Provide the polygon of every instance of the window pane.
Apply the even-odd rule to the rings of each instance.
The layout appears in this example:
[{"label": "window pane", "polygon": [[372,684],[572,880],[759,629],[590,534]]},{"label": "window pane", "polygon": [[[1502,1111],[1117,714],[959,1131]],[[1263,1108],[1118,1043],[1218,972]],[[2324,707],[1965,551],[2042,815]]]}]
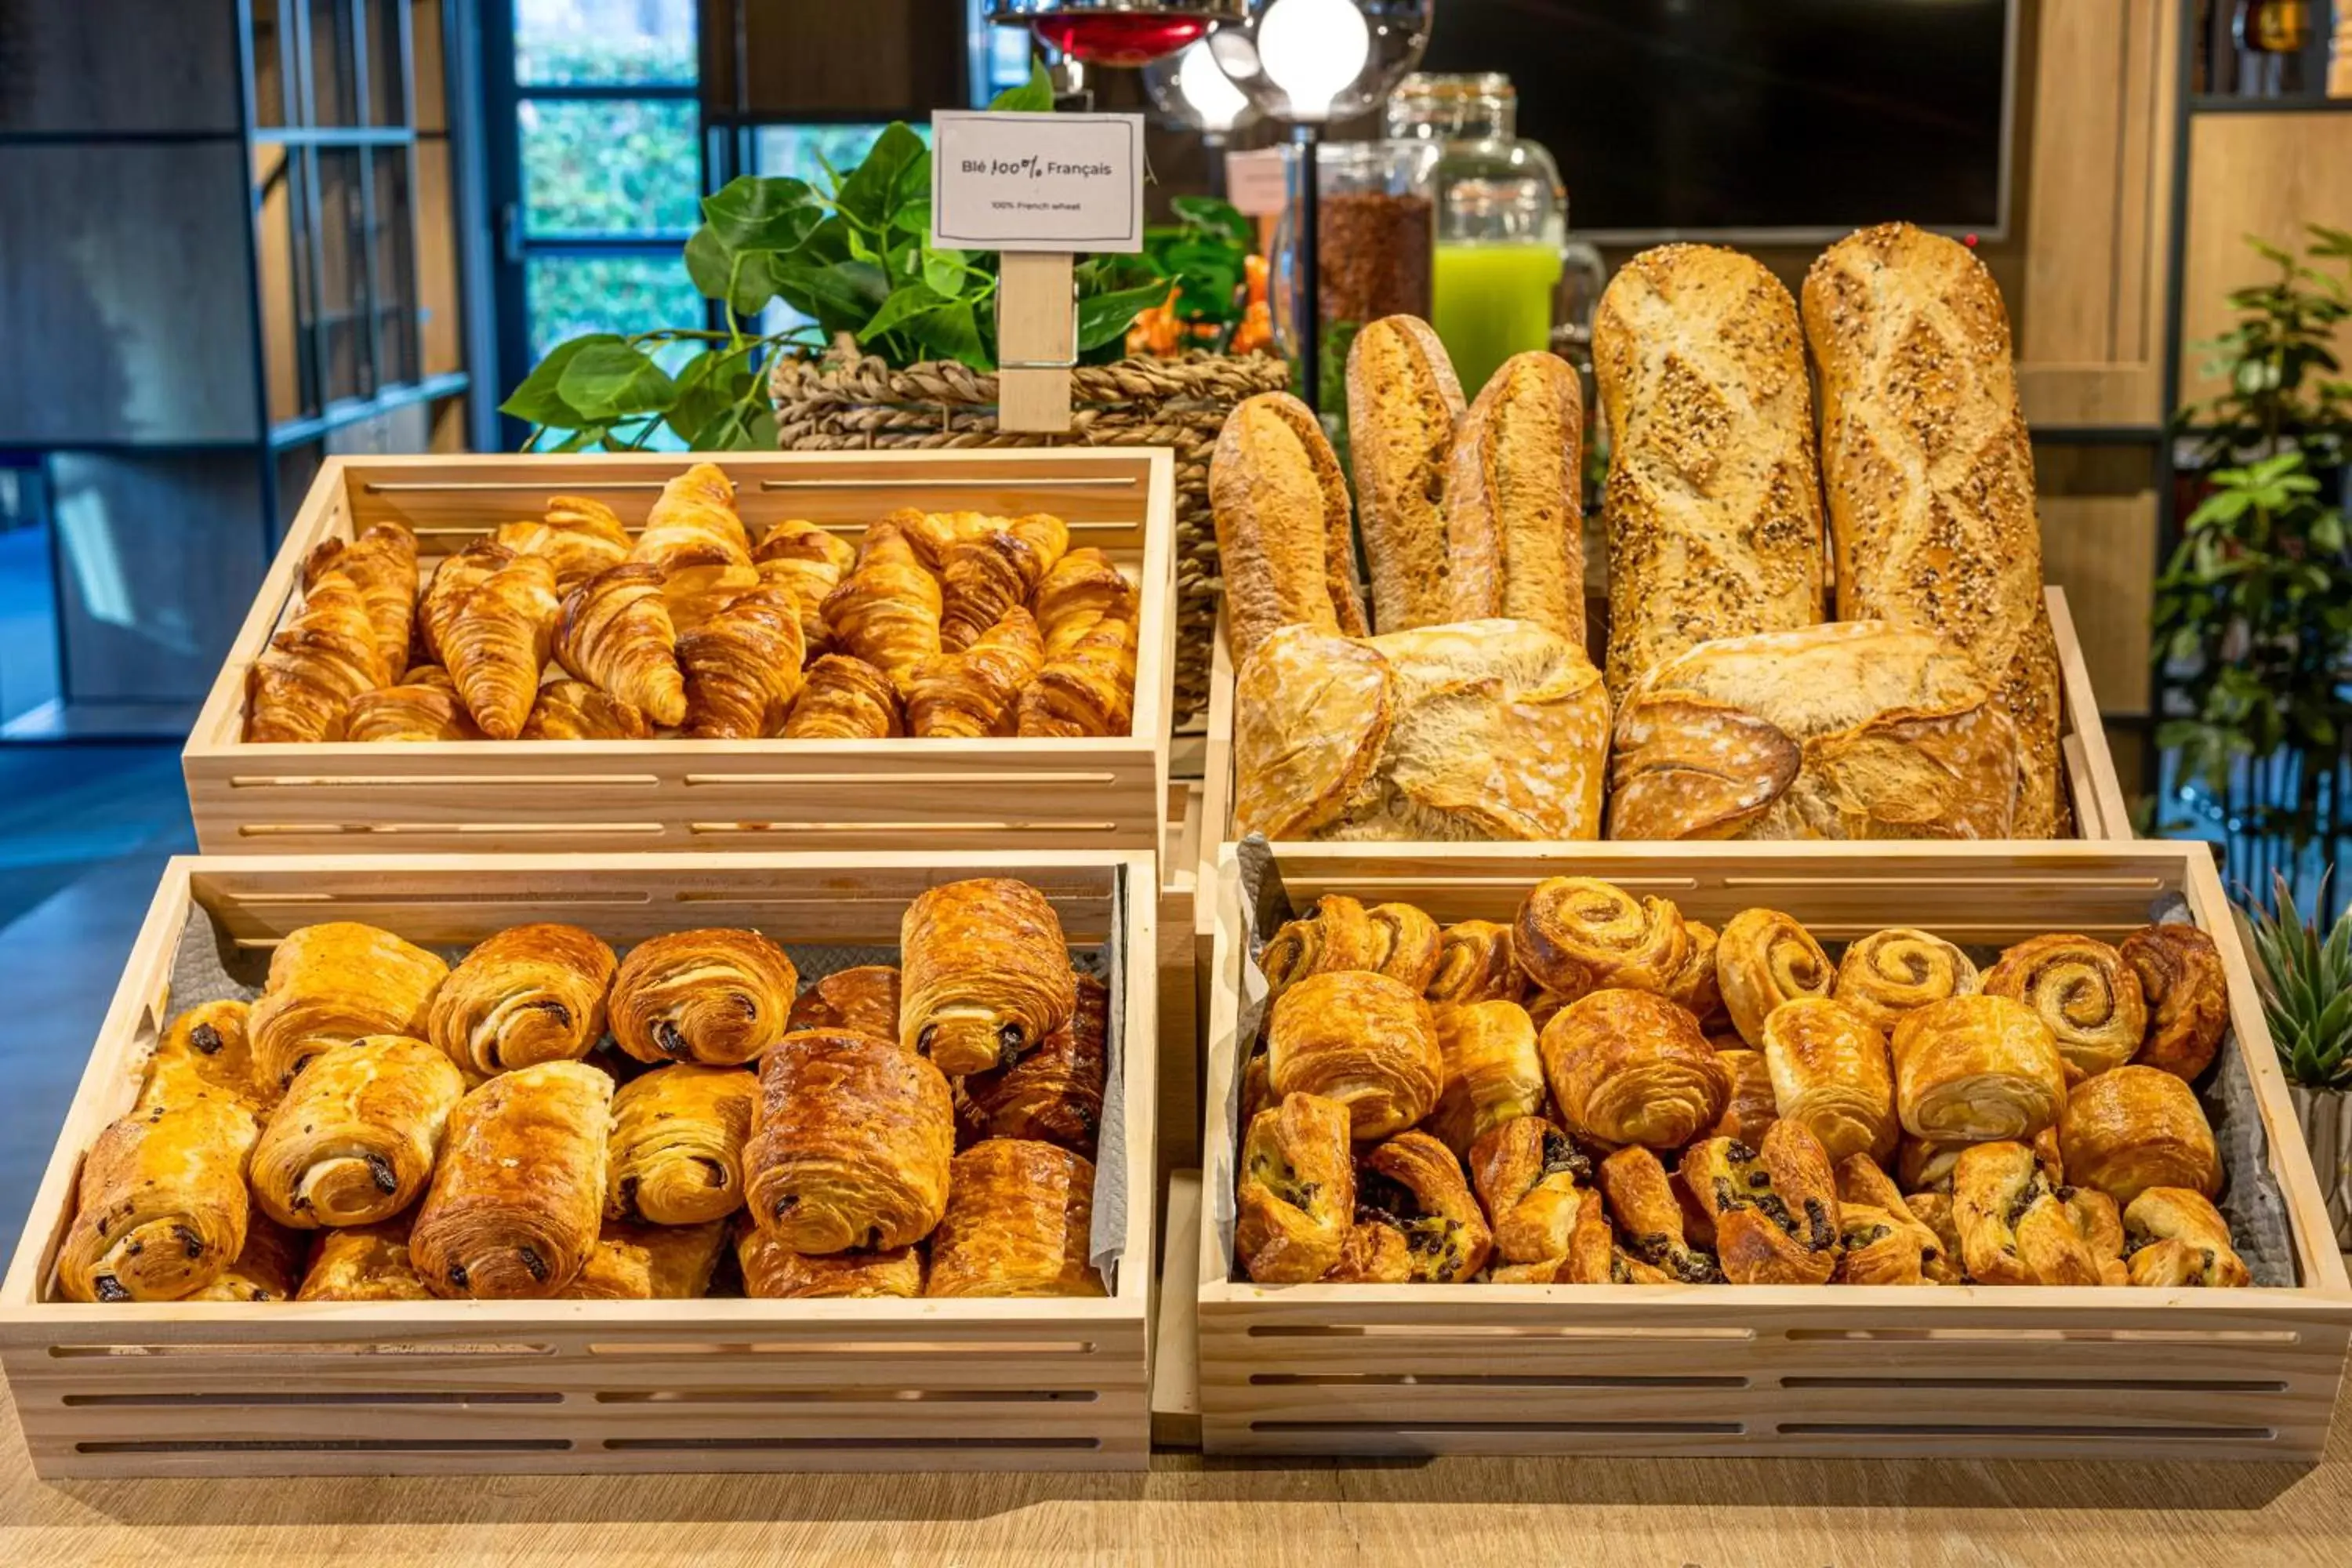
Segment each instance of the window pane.
[{"label": "window pane", "polygon": [[[866,124],[793,124],[762,126],[755,132],[754,160],[756,172],[761,175],[798,178],[817,185],[820,190],[827,188],[826,165],[844,172],[862,161],[886,127],[880,123]],[[929,125],[914,127],[927,143],[930,138]]]},{"label": "window pane", "polygon": [[318,152],[320,322],[322,329],[323,391],[326,401],[373,395],[374,384],[369,347],[364,268],[364,215],[361,186],[361,152],[348,149],[322,149]]},{"label": "window pane", "polygon": [[374,149],[373,242],[374,247],[379,384],[413,382],[418,378],[419,352],[414,252],[415,217],[410,188],[408,153],[405,148]]},{"label": "window pane", "polygon": [[534,235],[688,233],[698,225],[700,184],[697,107],[689,100],[526,101],[519,106],[526,233]]},{"label": "window pane", "polygon": [[367,18],[369,112],[371,123],[380,126],[399,126],[408,122],[407,88],[403,65],[402,19],[408,0],[362,0]]},{"label": "window pane", "polygon": [[527,261],[527,286],[534,362],[568,339],[588,332],[605,331],[626,333],[663,327],[698,327],[702,325],[704,302],[689,280],[681,259],[674,254],[651,256],[535,257]]},{"label": "window pane", "polygon": [[311,123],[320,126],[342,126],[356,123],[356,72],[349,0],[310,0],[309,24],[310,49]]},{"label": "window pane", "polygon": [[289,148],[258,142],[253,148],[257,218],[257,260],[259,270],[265,371],[270,420],[278,424],[317,412],[317,400],[304,321],[313,312],[300,300],[307,287],[297,243],[300,166]]},{"label": "window pane", "polygon": [[517,80],[525,84],[655,83],[692,85],[698,78],[693,0],[516,0]]}]

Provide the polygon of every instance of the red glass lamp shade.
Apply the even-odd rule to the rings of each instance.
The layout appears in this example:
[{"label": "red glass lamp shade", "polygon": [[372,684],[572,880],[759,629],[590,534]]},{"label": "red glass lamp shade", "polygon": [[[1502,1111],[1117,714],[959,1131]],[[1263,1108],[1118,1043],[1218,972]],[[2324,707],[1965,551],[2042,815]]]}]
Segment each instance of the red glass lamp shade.
[{"label": "red glass lamp shade", "polygon": [[1184,48],[1207,33],[1209,19],[1197,15],[1166,15],[1083,10],[1034,16],[1031,25],[1039,39],[1070,58],[1090,64],[1137,68]]}]

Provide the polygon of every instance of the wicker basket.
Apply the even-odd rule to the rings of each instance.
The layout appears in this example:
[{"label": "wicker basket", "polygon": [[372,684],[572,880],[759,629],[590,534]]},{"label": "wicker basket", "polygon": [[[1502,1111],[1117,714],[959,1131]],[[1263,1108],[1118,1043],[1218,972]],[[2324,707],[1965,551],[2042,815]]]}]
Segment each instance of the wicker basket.
[{"label": "wicker basket", "polygon": [[1072,371],[1072,429],[1064,435],[1003,432],[996,426],[996,377],[951,362],[932,362],[896,370],[873,356],[855,357],[837,349],[822,359],[779,358],[772,375],[780,447],[787,450],[1084,446],[1166,446],[1175,452],[1178,646],[1172,713],[1178,727],[1199,719],[1207,706],[1214,621],[1222,585],[1208,489],[1209,457],[1229,410],[1246,396],[1287,386],[1288,368],[1279,357],[1193,354],[1173,360],[1133,359]]}]

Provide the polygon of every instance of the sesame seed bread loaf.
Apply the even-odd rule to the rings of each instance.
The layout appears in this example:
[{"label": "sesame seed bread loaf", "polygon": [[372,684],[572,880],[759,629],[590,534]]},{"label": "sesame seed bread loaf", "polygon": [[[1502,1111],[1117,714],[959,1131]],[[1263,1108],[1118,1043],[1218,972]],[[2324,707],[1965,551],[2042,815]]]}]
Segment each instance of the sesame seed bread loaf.
[{"label": "sesame seed bread loaf", "polygon": [[2012,837],[2024,772],[2018,739],[1975,661],[1930,634],[1879,621],[1854,621],[1704,643],[1654,667],[1628,695],[1617,720],[1611,782],[1610,835],[1618,839],[1798,839],[2001,838]]},{"label": "sesame seed bread loaf", "polygon": [[1822,458],[1836,554],[1839,613],[1932,631],[1971,656],[1991,683],[1994,705],[2015,727],[2024,756],[2025,787],[2014,826],[2017,837],[2053,837],[2059,826],[2059,687],[2054,640],[2044,601],[2032,453],[2016,389],[2008,319],[1997,288],[1981,262],[1962,244],[1898,223],[1864,230],[1832,246],[1815,262],[1803,287],[1803,321],[1822,383]]},{"label": "sesame seed bread loaf", "polygon": [[1548,352],[1515,354],[1498,368],[1456,427],[1444,506],[1450,561],[1450,611],[1433,619],[1460,621],[1498,616],[1542,624],[1580,648],[1585,643],[1580,449],[1584,406],[1578,374],[1565,361]]},{"label": "sesame seed bread loaf", "polygon": [[1811,626],[1822,618],[1823,552],[1811,395],[1796,310],[1784,287],[1759,263],[1734,251],[1708,246],[1666,245],[1635,256],[1607,287],[1595,319],[1593,344],[1597,386],[1612,442],[1603,510],[1609,552],[1611,626],[1605,672],[1612,699],[1621,700],[1645,669],[1701,641]]},{"label": "sesame seed bread loaf", "polygon": [[1297,625],[1329,633],[1360,636],[1369,631],[1356,590],[1349,496],[1338,460],[1313,412],[1286,394],[1270,393],[1244,399],[1227,418],[1211,460],[1210,492],[1222,564],[1228,637],[1237,665],[1278,626]]},{"label": "sesame seed bread loaf", "polygon": [[1386,633],[1454,619],[1448,588],[1449,546],[1444,505],[1448,454],[1465,400],[1445,350],[1429,325],[1414,318],[1393,315],[1369,323],[1356,335],[1348,355],[1347,380],[1350,451],[1376,628]]}]

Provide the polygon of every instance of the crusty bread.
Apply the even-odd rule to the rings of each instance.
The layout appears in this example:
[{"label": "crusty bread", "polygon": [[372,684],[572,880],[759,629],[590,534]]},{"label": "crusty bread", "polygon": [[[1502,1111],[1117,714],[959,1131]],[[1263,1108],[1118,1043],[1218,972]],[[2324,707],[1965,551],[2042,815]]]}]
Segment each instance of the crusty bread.
[{"label": "crusty bread", "polygon": [[1753,258],[1720,247],[1673,244],[1639,254],[1611,281],[1597,312],[1593,338],[1596,380],[1612,446],[1603,508],[1610,562],[1611,632],[1605,664],[1610,692],[1618,701],[1643,670],[1700,641],[1813,625],[1822,617],[1822,519],[1809,382],[1795,307],[1782,285]]},{"label": "crusty bread", "polygon": [[1996,705],[2018,729],[2027,775],[2016,827],[2019,837],[2050,837],[2058,830],[2058,685],[2056,650],[2044,601],[2032,453],[2017,395],[2007,313],[1989,271],[1966,246],[1901,223],[1864,230],[1831,247],[1815,263],[1803,285],[1803,322],[1822,381],[1822,459],[1836,551],[1839,613],[1932,630],[1971,655],[1992,681]]},{"label": "crusty bread", "polygon": [[1354,584],[1349,498],[1336,456],[1311,410],[1285,393],[1253,395],[1236,406],[1226,420],[1211,461],[1210,489],[1224,587],[1228,634],[1237,664],[1282,625],[1299,625],[1328,632],[1361,636],[1368,630]]},{"label": "crusty bread", "polygon": [[1355,337],[1347,362],[1349,434],[1360,528],[1372,595],[1374,626],[1383,633],[1453,620],[1448,584],[1449,552],[1444,501],[1448,453],[1465,400],[1446,352],[1432,328],[1414,317],[1391,316],[1370,322]]},{"label": "crusty bread", "polygon": [[1369,642],[1295,626],[1277,628],[1241,662],[1236,674],[1234,753],[1236,831],[1260,832],[1271,838],[1304,838],[1338,818],[1350,798],[1367,785],[1391,730],[1395,681],[1387,661]]},{"label": "crusty bread", "polygon": [[1451,621],[1501,616],[1544,625],[1580,647],[1585,640],[1581,504],[1582,395],[1576,372],[1554,353],[1533,351],[1510,357],[1498,368],[1457,426],[1445,495],[1445,531],[1450,551]]},{"label": "crusty bread", "polygon": [[2023,774],[2016,732],[1993,701],[1989,681],[1968,656],[1926,632],[1864,620],[1700,644],[1653,668],[1629,695],[1617,719],[1611,784],[1610,833],[1615,839],[1998,838],[2011,837]]}]

